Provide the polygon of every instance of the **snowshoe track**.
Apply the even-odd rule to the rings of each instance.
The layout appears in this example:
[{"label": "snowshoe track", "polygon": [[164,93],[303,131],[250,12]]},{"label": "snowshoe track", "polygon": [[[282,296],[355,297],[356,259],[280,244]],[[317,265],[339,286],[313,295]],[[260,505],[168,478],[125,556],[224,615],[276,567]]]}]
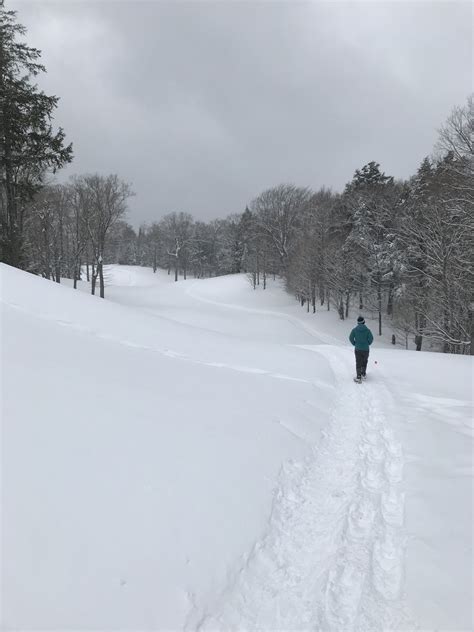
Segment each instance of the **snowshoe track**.
[{"label": "snowshoe track", "polygon": [[346,353],[333,347],[324,352],[331,363],[337,379],[340,396],[332,417],[313,456],[302,463],[289,463],[283,468],[279,487],[275,493],[272,512],[266,533],[249,554],[216,603],[208,604],[205,611],[190,613],[187,630],[314,630],[353,631],[413,629],[414,625],[403,599],[404,537],[403,451],[377,399],[382,396],[385,410],[391,398],[383,384],[359,388],[348,381]]}]

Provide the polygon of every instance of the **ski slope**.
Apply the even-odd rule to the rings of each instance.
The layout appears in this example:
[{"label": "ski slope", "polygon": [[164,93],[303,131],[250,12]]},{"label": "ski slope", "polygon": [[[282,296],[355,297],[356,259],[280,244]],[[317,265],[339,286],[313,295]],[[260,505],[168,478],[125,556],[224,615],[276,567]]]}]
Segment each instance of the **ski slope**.
[{"label": "ski slope", "polygon": [[391,349],[385,339],[374,341],[366,384],[353,384],[353,351],[346,339],[353,321],[340,322],[333,313],[308,314],[274,282],[267,291],[253,291],[243,275],[174,283],[164,272],[124,266],[108,267],[107,301],[88,295],[85,283],[76,291],[1,265],[2,534],[2,630],[380,630],[385,629],[470,630],[473,626],[472,528],[473,486],[472,358]]}]

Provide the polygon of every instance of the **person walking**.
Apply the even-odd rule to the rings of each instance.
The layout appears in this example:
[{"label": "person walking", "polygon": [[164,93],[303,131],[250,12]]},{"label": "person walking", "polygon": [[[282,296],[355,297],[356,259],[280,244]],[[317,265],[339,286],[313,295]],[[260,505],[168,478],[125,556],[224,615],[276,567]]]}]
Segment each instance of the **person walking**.
[{"label": "person walking", "polygon": [[355,347],[356,371],[356,377],[354,378],[354,382],[361,383],[362,379],[365,379],[370,347],[373,341],[373,335],[369,328],[365,324],[365,317],[359,316],[357,320],[357,325],[352,330],[349,336],[350,343]]}]

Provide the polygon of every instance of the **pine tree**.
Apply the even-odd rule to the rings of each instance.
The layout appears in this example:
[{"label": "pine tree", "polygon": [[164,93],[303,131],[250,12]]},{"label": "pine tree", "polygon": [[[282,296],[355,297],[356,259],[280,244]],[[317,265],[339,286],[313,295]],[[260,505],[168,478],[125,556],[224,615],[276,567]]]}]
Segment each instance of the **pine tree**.
[{"label": "pine tree", "polygon": [[384,175],[386,174],[380,171],[380,164],[374,161],[371,161],[360,169],[355,172],[352,182],[347,185],[346,190],[361,190],[393,183],[393,177]]},{"label": "pine tree", "polygon": [[380,171],[380,165],[375,162],[371,162],[356,172],[351,183],[347,185],[344,196],[351,216],[352,227],[346,245],[354,258],[356,274],[361,280],[359,289],[361,293],[366,289],[375,293],[375,304],[378,314],[378,334],[382,335],[382,314],[384,294],[393,292],[393,282],[396,251],[393,238],[394,212],[399,193],[398,188],[394,183],[393,178]]},{"label": "pine tree", "polygon": [[54,171],[72,160],[72,145],[64,145],[65,135],[61,128],[54,133],[51,123],[53,113],[58,103],[58,96],[48,96],[33,83],[34,78],[46,70],[39,60],[41,52],[17,40],[26,34],[26,29],[16,22],[16,12],[6,10],[3,1],[0,6],[0,225],[1,231],[0,256],[3,261],[15,266],[21,266],[23,250],[23,223],[24,205],[41,186],[46,171],[50,169]]}]

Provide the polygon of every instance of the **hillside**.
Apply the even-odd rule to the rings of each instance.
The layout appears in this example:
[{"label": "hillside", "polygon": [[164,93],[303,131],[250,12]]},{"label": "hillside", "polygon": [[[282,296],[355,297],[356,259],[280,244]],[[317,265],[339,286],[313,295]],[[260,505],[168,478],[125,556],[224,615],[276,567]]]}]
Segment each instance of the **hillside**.
[{"label": "hillside", "polygon": [[360,386],[353,383],[353,351],[346,339],[353,321],[341,323],[332,313],[307,314],[275,283],[266,291],[253,291],[243,275],[173,283],[165,273],[130,267],[110,266],[106,301],[1,265],[2,341],[2,543],[3,625],[5,629],[204,629],[358,629],[407,628],[467,630],[472,628],[472,523],[473,489],[472,358],[406,351],[376,341],[371,354],[368,381]]}]

